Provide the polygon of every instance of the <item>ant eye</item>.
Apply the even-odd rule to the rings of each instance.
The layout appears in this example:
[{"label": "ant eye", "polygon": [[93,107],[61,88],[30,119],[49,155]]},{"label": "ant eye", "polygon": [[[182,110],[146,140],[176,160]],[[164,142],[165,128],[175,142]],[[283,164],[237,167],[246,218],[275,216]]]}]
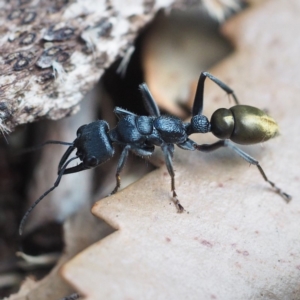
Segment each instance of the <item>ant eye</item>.
[{"label": "ant eye", "polygon": [[96,158],[96,157],[93,156],[87,159],[89,160],[87,162],[90,167],[96,166],[98,163],[98,162]]}]

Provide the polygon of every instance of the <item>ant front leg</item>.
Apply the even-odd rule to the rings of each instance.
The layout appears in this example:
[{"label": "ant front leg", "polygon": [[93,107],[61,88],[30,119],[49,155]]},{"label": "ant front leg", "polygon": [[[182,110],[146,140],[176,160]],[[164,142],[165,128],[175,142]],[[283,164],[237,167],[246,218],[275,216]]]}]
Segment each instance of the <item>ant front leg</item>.
[{"label": "ant front leg", "polygon": [[116,185],[112,192],[108,195],[108,196],[112,195],[116,193],[120,187],[121,183],[121,179],[120,174],[124,167],[126,161],[128,157],[129,151],[131,147],[128,145],[126,146],[125,146],[122,152],[118,163],[116,175],[115,174],[116,180]]},{"label": "ant front leg", "polygon": [[177,195],[175,189],[175,175],[172,163],[172,157],[174,150],[174,145],[170,144],[166,144],[161,146],[162,150],[163,151],[166,164],[169,174],[171,177],[171,185],[172,199],[177,209],[178,213],[182,213],[184,210],[184,208],[180,203],[177,197]]},{"label": "ant front leg", "polygon": [[204,87],[204,83],[207,77],[217,84],[220,88],[224,90],[230,97],[231,94],[233,98],[236,105],[240,104],[234,92],[231,88],[208,72],[202,72],[200,75],[195,96],[194,101],[192,112],[192,116],[199,115],[201,115],[203,110]]},{"label": "ant front leg", "polygon": [[291,196],[284,192],[278,187],[277,188],[276,184],[269,180],[259,163],[259,162],[249,155],[236,146],[228,140],[221,140],[213,144],[196,145],[196,149],[203,152],[210,152],[218,149],[222,147],[227,147],[231,149],[250,164],[257,166],[258,169],[260,173],[266,182],[268,182],[275,191],[277,193],[288,203],[292,198]]}]

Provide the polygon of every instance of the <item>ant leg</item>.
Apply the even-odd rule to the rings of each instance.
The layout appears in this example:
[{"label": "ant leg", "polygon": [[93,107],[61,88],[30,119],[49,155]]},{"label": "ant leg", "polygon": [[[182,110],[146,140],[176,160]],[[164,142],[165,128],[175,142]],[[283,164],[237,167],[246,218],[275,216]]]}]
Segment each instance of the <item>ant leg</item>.
[{"label": "ant leg", "polygon": [[167,144],[167,148],[171,159],[173,159],[174,153],[174,145],[172,144]]},{"label": "ant leg", "polygon": [[177,209],[178,213],[180,213],[184,211],[184,208],[180,203],[177,197],[177,195],[175,189],[175,174],[173,169],[172,160],[172,152],[173,154],[172,147],[174,150],[174,145],[168,144],[164,144],[166,145],[162,145],[161,147],[163,151],[167,168],[170,176],[171,176],[171,185],[172,199]]},{"label": "ant leg", "polygon": [[139,85],[140,92],[141,91],[145,107],[150,116],[156,116],[156,117],[160,116],[160,111],[153,97],[150,92],[148,87],[146,83],[143,83]]},{"label": "ant leg", "polygon": [[118,119],[124,118],[125,117],[129,115],[135,116],[137,115],[133,113],[129,111],[128,111],[125,109],[119,107],[115,107],[114,110],[115,115],[119,118]]},{"label": "ant leg", "polygon": [[227,147],[231,149],[250,164],[257,166],[258,169],[264,180],[270,184],[275,191],[277,193],[288,203],[292,198],[291,196],[284,192],[278,187],[277,188],[276,184],[269,180],[259,163],[259,162],[236,146],[228,140],[221,140],[213,144],[209,144],[197,145],[196,149],[203,152],[208,152],[216,150],[221,147]]},{"label": "ant leg", "polygon": [[116,185],[112,192],[107,196],[109,196],[116,193],[120,187],[121,183],[120,172],[121,174],[122,169],[123,169],[128,156],[129,151],[131,147],[128,145],[126,146],[125,146],[122,152],[118,163],[116,175],[115,174],[116,180]]},{"label": "ant leg", "polygon": [[139,148],[131,147],[131,152],[132,152],[138,156],[143,157],[149,157],[153,154],[155,147],[153,146],[147,146],[143,148]]},{"label": "ant leg", "polygon": [[197,149],[197,145],[193,140],[189,139],[188,139],[183,143],[179,144],[175,144],[180,148],[186,150],[188,150],[193,151]]},{"label": "ant leg", "polygon": [[214,76],[208,72],[202,72],[199,77],[198,84],[195,96],[194,101],[192,112],[192,116],[198,115],[202,115],[203,106],[204,88],[204,84],[205,80],[207,77],[213,81],[214,82],[229,95],[232,95],[233,99],[237,106],[239,102],[233,90],[224,83]]},{"label": "ant leg", "polygon": [[231,95],[233,97],[234,101],[238,106],[239,102],[233,90],[228,86],[220,80],[208,72],[203,72],[203,75],[209,78],[214,82],[229,95]]}]

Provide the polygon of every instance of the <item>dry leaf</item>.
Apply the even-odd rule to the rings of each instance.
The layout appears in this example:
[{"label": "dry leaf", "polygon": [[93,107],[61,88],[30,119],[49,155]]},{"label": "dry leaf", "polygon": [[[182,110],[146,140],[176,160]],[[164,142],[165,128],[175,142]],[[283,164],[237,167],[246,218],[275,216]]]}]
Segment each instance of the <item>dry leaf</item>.
[{"label": "dry leaf", "polygon": [[[300,40],[298,36],[300,5],[297,0],[289,1],[278,0],[267,2],[238,16],[228,23],[224,29],[237,46],[237,52],[213,69],[212,73],[234,88],[241,102],[267,109],[280,125],[282,135],[262,146],[246,147],[246,151],[258,159],[269,177],[294,197],[288,205],[264,182],[255,166],[250,166],[227,149],[208,154],[184,151],[177,148],[174,162],[176,173],[176,183],[178,195],[187,212],[178,215],[167,195],[170,187],[170,179],[165,167],[151,173],[138,182],[112,197],[99,201],[92,212],[119,230],[93,245],[78,255],[63,267],[62,273],[68,282],[89,299],[299,299],[300,247],[299,157],[300,143],[298,129],[300,125],[299,117],[300,105],[298,100],[299,90],[299,63],[298,56]],[[215,85],[208,84],[205,103],[207,115],[220,106],[226,106],[226,99]],[[194,135],[194,139],[200,143],[216,140],[210,136]]]}]

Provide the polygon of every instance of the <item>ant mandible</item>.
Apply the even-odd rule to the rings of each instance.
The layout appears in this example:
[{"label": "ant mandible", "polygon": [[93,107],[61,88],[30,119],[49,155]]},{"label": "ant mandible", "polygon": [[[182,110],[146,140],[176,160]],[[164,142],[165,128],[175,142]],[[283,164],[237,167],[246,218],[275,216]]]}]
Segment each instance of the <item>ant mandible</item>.
[{"label": "ant mandible", "polygon": [[[120,175],[130,151],[139,156],[148,157],[152,155],[156,146],[161,147],[169,174],[171,178],[171,192],[178,212],[185,210],[177,198],[175,187],[175,175],[172,162],[175,145],[185,150],[208,152],[214,151],[222,147],[228,147],[249,163],[256,166],[265,181],[287,202],[291,201],[291,196],[284,192],[274,183],[268,179],[259,162],[236,146],[232,141],[238,144],[246,145],[260,143],[275,137],[278,133],[278,124],[264,112],[258,108],[246,105],[240,105],[233,90],[208,72],[201,72],[193,105],[191,122],[184,122],[175,116],[161,115],[159,110],[145,82],[139,86],[141,91],[146,109],[150,116],[139,116],[117,106],[114,111],[120,121],[111,131],[107,122],[103,120],[99,120],[80,127],[77,131],[77,136],[73,143],[69,143],[57,141],[49,141],[43,144],[57,144],[70,145],[58,164],[58,176],[53,186],[37,199],[26,212],[21,221],[18,233],[22,234],[24,224],[29,214],[38,203],[47,195],[58,186],[63,175],[74,173],[95,167],[112,158],[115,152],[114,144],[120,145],[123,149],[117,166],[116,177],[116,185],[110,195],[117,192],[121,183]],[[209,121],[206,116],[202,115],[203,105],[204,83],[206,78],[210,79],[234,99],[236,105],[229,109],[221,108],[215,111]],[[200,145],[187,137],[195,133],[206,133],[211,132],[220,140],[212,144],[204,144]],[[82,161],[79,165],[67,168],[70,162],[78,158]],[[76,156],[68,159],[71,154],[77,148]]]}]

